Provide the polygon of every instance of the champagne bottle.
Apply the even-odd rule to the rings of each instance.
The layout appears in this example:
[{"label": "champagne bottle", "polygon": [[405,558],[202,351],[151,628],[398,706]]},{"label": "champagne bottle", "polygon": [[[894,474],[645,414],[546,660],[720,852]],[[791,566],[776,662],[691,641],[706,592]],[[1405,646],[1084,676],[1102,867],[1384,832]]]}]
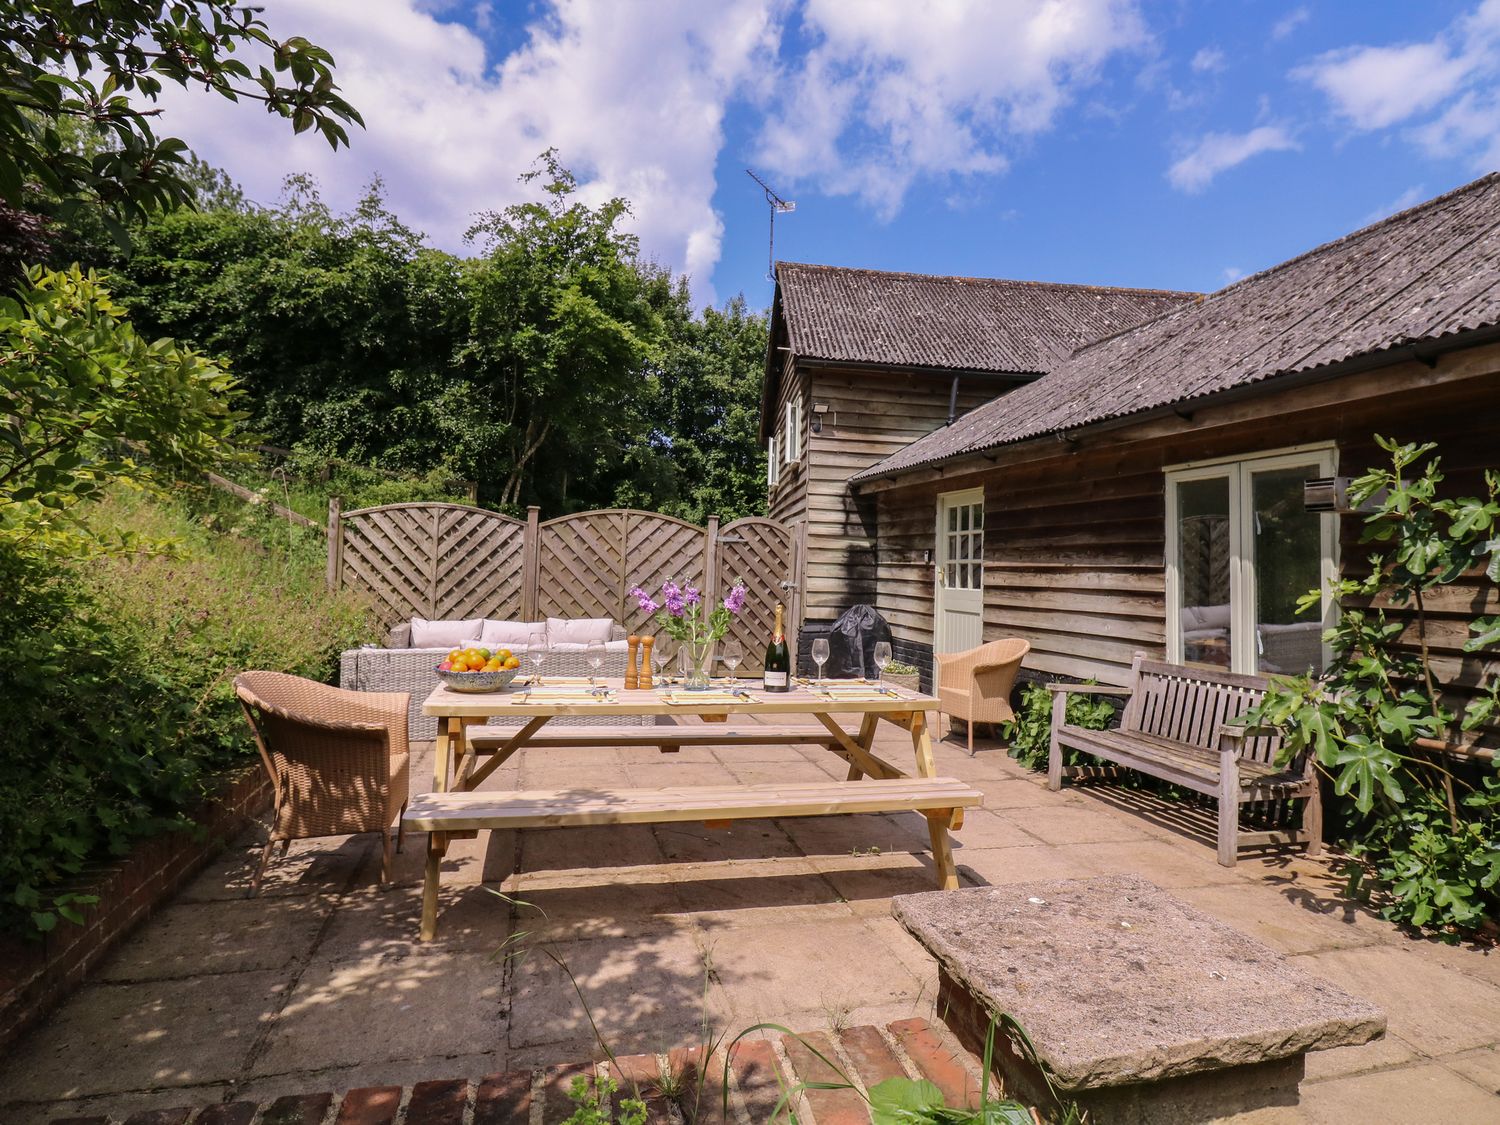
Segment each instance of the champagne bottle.
[{"label": "champagne bottle", "polygon": [[784,634],[783,615],[783,605],[779,602],[775,608],[775,618],[772,638],[767,648],[764,662],[763,689],[767,692],[788,692],[790,688],[791,661]]}]

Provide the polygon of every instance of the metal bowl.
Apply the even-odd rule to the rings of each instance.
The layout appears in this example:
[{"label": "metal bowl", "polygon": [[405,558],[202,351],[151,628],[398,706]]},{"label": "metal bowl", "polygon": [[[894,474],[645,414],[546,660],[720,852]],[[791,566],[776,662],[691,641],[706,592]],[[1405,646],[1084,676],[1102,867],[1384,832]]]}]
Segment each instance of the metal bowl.
[{"label": "metal bowl", "polygon": [[507,687],[520,672],[519,668],[496,671],[454,672],[435,668],[436,674],[449,690],[462,693],[486,693],[500,691]]}]

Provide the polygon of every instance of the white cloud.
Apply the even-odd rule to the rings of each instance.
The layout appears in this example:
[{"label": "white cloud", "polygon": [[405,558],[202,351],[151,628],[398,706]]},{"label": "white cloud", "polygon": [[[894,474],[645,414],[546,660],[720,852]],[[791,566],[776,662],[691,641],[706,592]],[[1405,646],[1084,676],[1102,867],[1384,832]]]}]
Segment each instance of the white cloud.
[{"label": "white cloud", "polygon": [[[1336,114],[1359,130],[1377,130],[1400,124],[1411,124],[1409,135],[1430,152],[1444,156],[1472,155],[1477,166],[1491,169],[1500,157],[1500,0],[1486,0],[1429,40],[1386,46],[1352,46],[1325,54],[1293,72],[1293,76],[1310,82],[1327,96]],[[1436,110],[1438,114],[1424,122],[1420,119]]]},{"label": "white cloud", "polygon": [[802,15],[803,30],[815,43],[806,56],[782,72],[759,143],[758,161],[788,182],[811,182],[826,193],[855,195],[888,218],[898,210],[910,186],[918,177],[993,174],[1008,167],[1007,142],[1043,132],[1079,89],[1095,81],[1104,63],[1114,54],[1146,45],[1148,38],[1134,0],[1012,0],[1002,5],[983,0],[942,0],[920,5],[904,0],[807,0]]},{"label": "white cloud", "polygon": [[1200,73],[1209,73],[1221,71],[1225,68],[1227,59],[1224,51],[1217,47],[1203,47],[1196,52],[1191,61],[1191,70]]},{"label": "white cloud", "polygon": [[1355,47],[1325,54],[1315,62],[1294,72],[1322,90],[1342,116],[1361,129],[1379,129],[1434,107],[1458,88],[1469,69],[1465,60],[1451,56],[1444,44],[1430,42],[1391,47]]},{"label": "white cloud", "polygon": [[1193,148],[1174,163],[1167,172],[1168,181],[1176,188],[1189,193],[1201,192],[1219,173],[1234,167],[1256,155],[1267,152],[1297,149],[1298,145],[1285,128],[1273,125],[1262,125],[1243,133],[1210,133],[1200,138]]},{"label": "white cloud", "polygon": [[267,0],[265,17],[274,35],[302,34],[334,53],[338,83],[366,120],[367,130],[351,129],[352,149],[335,153],[310,134],[294,138],[287,123],[191,90],[164,96],[166,127],[242,182],[251,198],[271,202],[285,173],[302,169],[317,175],[331,204],[347,207],[375,173],[383,175],[396,212],[445,248],[457,250],[474,213],[515,202],[527,193],[515,180],[550,145],[579,177],[590,203],[620,194],[631,200],[644,252],[693,276],[698,299],[711,300],[708,278],[719,257],[724,225],[711,206],[715,163],[724,142],[722,123],[729,99],[758,88],[777,51],[783,0],[657,0],[646,19],[635,6],[604,0],[560,0],[528,25],[525,44],[501,61],[490,57],[482,40],[460,24],[442,21],[456,5],[437,0]]},{"label": "white cloud", "polygon": [[1307,7],[1301,6],[1293,10],[1274,24],[1271,31],[1272,40],[1281,40],[1292,34],[1299,27],[1310,20],[1311,12]]},{"label": "white cloud", "polygon": [[1244,276],[1245,272],[1243,268],[1236,266],[1226,266],[1222,271],[1223,280],[1226,284],[1230,284]]}]

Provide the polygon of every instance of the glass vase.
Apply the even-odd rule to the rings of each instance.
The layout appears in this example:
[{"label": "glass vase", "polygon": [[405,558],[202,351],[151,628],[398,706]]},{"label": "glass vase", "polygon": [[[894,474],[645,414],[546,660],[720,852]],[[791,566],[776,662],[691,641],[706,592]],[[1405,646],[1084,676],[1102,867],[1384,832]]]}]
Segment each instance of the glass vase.
[{"label": "glass vase", "polygon": [[705,691],[711,688],[711,678],[714,656],[715,641],[710,639],[696,642],[688,641],[683,642],[681,650],[684,654],[684,691]]}]

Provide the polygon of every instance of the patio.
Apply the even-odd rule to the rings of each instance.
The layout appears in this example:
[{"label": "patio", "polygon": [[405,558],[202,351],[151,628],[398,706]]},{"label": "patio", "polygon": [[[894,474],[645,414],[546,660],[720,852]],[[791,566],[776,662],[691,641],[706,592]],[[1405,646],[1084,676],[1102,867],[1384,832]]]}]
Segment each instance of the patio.
[{"label": "patio", "polygon": [[[516,948],[547,943],[576,976],[604,1036],[621,1055],[696,1044],[703,1019],[732,1033],[763,1020],[806,1031],[932,1016],[936,966],[889,915],[889,897],[932,887],[926,825],[916,814],[739,822],[728,832],[678,825],[486,832],[452,846],[444,870],[442,927],[435,942],[417,942],[423,855],[419,836],[397,860],[394,886],[378,887],[379,847],[372,837],[300,843],[272,866],[259,899],[244,899],[259,843],[246,836],[118,951],[86,986],[0,1063],[2,1119],[22,1125],[68,1116],[480,1075],[595,1057],[588,1021],[564,971],[540,952],[508,958]],[[971,759],[955,741],[935,744],[938,771],[982,787],[986,801],[954,836],[954,856],[965,886],[1134,871],[1388,1011],[1390,1034],[1380,1042],[1310,1056],[1301,1107],[1255,1120],[1313,1122],[1389,1119],[1400,1104],[1425,1120],[1479,1121],[1495,1115],[1500,1084],[1500,954],[1412,940],[1342,896],[1336,870],[1293,854],[1246,858],[1233,870],[1215,864],[1211,819],[1119,787],[1071,787],[1055,794],[990,743]],[[523,753],[488,780],[486,788],[565,786],[586,778],[601,785],[645,786],[843,777],[844,764],[817,747],[687,748],[675,755],[605,748]],[[431,784],[430,746],[422,747],[413,776],[418,790]],[[909,751],[899,730],[879,735],[889,757]]]}]

